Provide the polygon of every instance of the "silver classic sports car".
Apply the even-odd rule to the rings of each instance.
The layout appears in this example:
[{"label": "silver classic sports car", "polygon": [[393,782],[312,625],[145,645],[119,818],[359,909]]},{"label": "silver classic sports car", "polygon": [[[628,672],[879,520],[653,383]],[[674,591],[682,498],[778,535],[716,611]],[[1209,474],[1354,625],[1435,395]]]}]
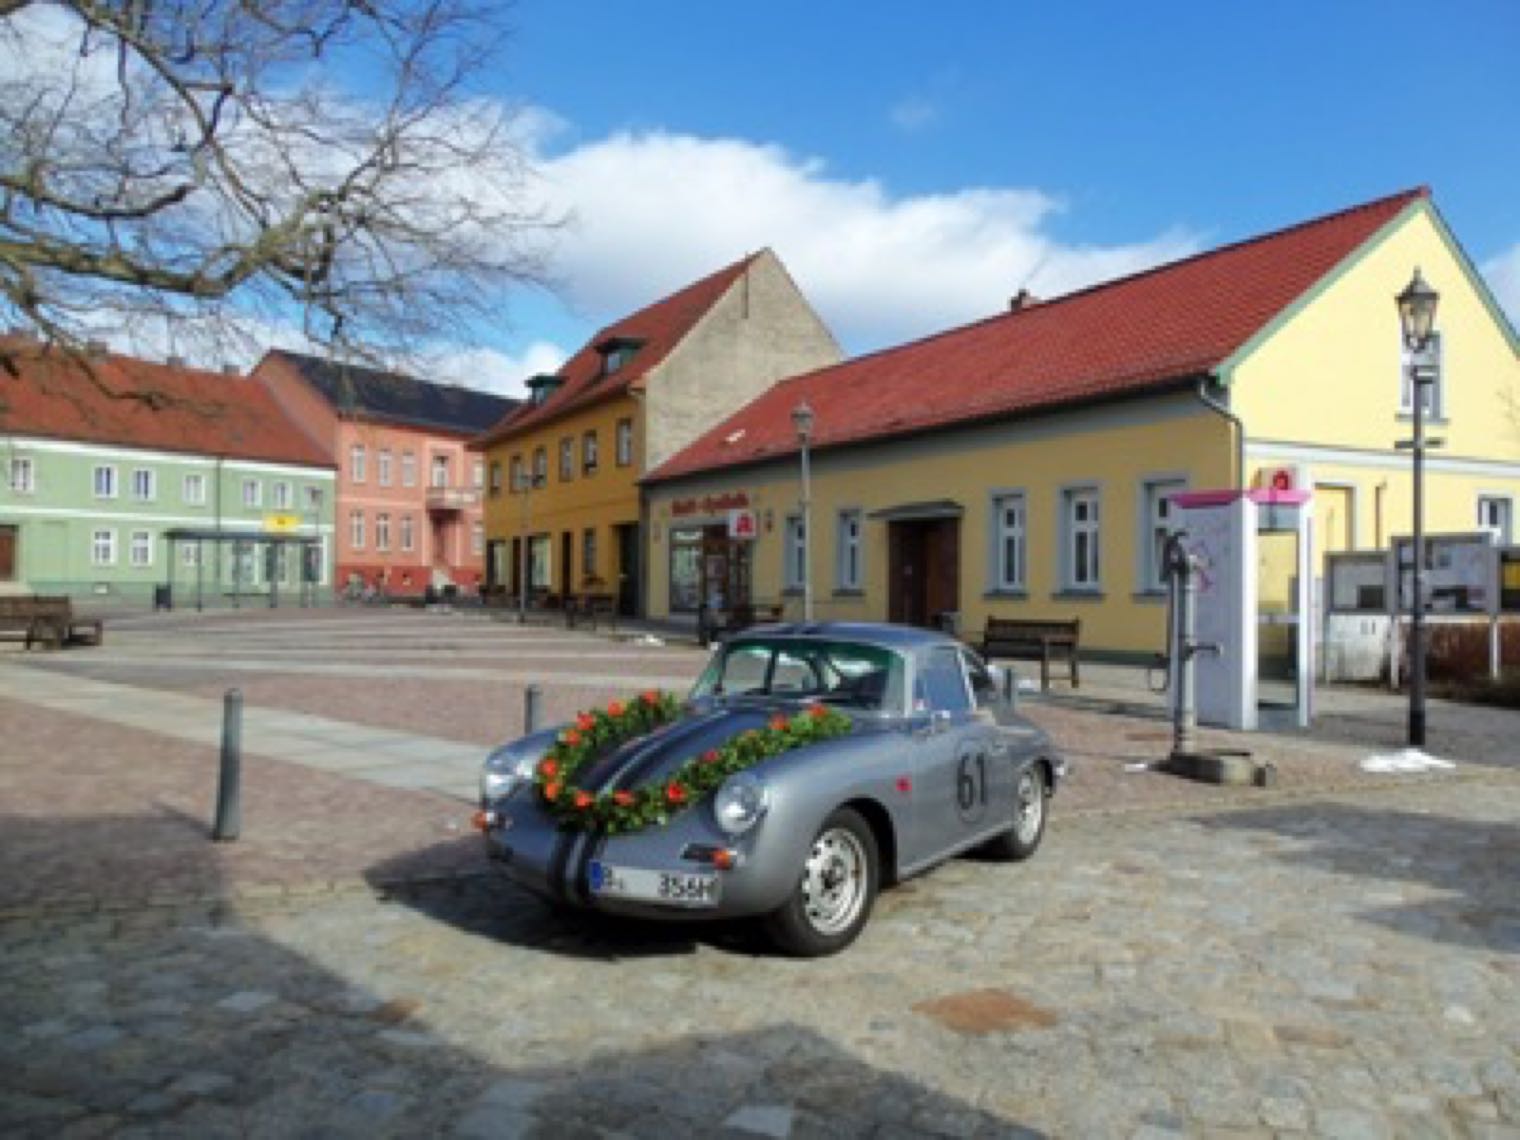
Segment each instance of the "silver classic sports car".
[{"label": "silver classic sports car", "polygon": [[625,915],[666,919],[758,917],[776,946],[803,957],[830,954],[850,945],[868,920],[877,891],[969,849],[1011,861],[1031,857],[1043,836],[1048,800],[1066,767],[1046,735],[1013,712],[1011,675],[990,667],[958,641],[937,633],[889,625],[813,624],[757,627],[734,637],[718,650],[686,700],[651,691],[582,714],[572,723],[530,735],[495,750],[484,763],[478,821],[493,859],[515,881],[557,902]]}]

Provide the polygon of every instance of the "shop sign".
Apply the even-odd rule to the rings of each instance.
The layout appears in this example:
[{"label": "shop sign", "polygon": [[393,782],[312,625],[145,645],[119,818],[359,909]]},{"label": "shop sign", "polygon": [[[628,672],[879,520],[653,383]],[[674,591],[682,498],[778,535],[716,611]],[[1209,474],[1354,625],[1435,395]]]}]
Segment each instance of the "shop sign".
[{"label": "shop sign", "polygon": [[730,539],[752,541],[758,537],[758,528],[756,514],[753,510],[731,510],[728,514],[728,535]]},{"label": "shop sign", "polygon": [[699,497],[690,497],[673,501],[671,508],[672,515],[676,517],[691,515],[715,515],[730,511],[747,509],[750,504],[747,493],[740,491]]},{"label": "shop sign", "polygon": [[298,531],[301,525],[302,519],[300,514],[283,513],[285,514],[266,514],[263,519],[263,528],[266,533],[290,533]]}]

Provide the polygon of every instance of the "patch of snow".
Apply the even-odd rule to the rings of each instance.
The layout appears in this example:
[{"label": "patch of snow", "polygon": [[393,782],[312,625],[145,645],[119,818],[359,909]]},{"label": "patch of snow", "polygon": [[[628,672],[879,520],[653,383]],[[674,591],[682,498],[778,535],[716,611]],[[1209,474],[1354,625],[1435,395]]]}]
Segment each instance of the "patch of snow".
[{"label": "patch of snow", "polygon": [[1373,755],[1362,760],[1359,766],[1364,771],[1372,773],[1411,773],[1456,768],[1454,763],[1434,757],[1416,748],[1406,748],[1394,753]]}]

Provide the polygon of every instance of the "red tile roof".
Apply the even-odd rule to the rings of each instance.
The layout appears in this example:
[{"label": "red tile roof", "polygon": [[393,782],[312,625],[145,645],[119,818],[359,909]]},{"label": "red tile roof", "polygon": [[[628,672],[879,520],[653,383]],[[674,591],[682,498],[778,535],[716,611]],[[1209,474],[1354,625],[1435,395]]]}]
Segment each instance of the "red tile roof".
[{"label": "red tile roof", "polygon": [[[471,444],[482,448],[529,430],[578,409],[642,387],[647,374],[665,358],[762,254],[752,254],[599,331],[556,373],[564,382],[542,405],[523,404]],[[602,355],[595,346],[619,337],[643,341],[642,346],[611,376],[602,376]]]},{"label": "red tile roof", "polygon": [[93,380],[79,362],[57,350],[10,338],[3,347],[19,372],[15,376],[0,367],[0,433],[167,451],[333,468],[332,458],[279,408],[264,385],[245,377],[106,354],[92,357]]},{"label": "red tile roof", "polygon": [[1408,206],[1430,193],[1423,187],[920,340],[782,381],[644,477],[649,483],[730,465],[768,460],[798,450],[790,411],[805,398],[815,412],[814,448],[842,445],[1137,393],[1209,373]]}]

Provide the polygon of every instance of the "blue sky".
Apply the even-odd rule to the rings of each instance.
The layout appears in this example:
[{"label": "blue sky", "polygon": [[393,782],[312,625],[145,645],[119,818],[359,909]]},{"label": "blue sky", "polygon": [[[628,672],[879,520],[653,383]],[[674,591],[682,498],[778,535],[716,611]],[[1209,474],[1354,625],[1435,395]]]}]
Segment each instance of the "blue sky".
[{"label": "blue sky", "polygon": [[491,387],[514,388],[506,373],[547,367],[605,323],[761,245],[774,247],[852,354],[907,339],[994,311],[1024,283],[1046,296],[1423,183],[1513,315],[1520,299],[1520,2],[1491,0],[1451,3],[1047,3],[699,4],[520,0],[508,13],[514,32],[491,94],[523,106],[550,198],[574,217],[557,248],[560,298],[519,297],[508,323],[489,331]]}]

